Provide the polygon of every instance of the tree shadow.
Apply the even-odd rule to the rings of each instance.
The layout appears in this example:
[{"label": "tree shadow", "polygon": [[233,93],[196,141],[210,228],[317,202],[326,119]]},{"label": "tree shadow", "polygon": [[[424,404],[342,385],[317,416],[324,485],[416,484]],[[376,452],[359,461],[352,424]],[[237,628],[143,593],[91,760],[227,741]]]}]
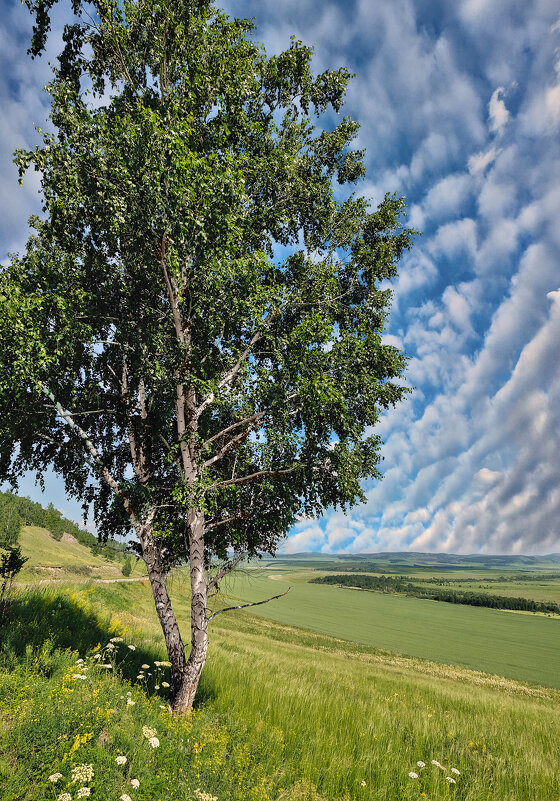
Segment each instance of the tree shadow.
[{"label": "tree shadow", "polygon": [[[38,652],[47,644],[53,650],[71,650],[84,657],[100,647],[104,648],[116,634],[109,617],[104,619],[75,600],[42,588],[19,593],[11,599],[7,612],[0,626],[0,664],[8,664],[14,659],[20,659],[30,652]],[[143,672],[141,665],[162,659],[160,651],[143,646],[128,650],[126,641],[116,647],[116,669],[125,681],[136,683],[139,672]],[[169,700],[164,690],[158,694],[165,702]]]}]

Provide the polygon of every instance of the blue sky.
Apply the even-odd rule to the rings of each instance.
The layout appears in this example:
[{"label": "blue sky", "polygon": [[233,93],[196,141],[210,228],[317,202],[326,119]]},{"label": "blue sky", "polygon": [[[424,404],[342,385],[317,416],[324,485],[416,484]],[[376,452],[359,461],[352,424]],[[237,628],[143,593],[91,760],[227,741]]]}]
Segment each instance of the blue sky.
[{"label": "blue sky", "polygon": [[[360,552],[390,550],[509,553],[548,553],[560,550],[560,18],[556,0],[273,0],[230,0],[221,4],[230,15],[255,17],[257,37],[271,54],[287,47],[291,34],[316,48],[315,69],[344,66],[355,72],[344,111],[362,124],[358,146],[366,148],[367,176],[358,191],[377,203],[388,190],[407,196],[410,225],[424,232],[402,263],[386,340],[409,354],[408,384],[416,388],[407,401],[383,418],[377,429],[384,440],[383,481],[365,485],[367,503],[345,514],[330,511],[319,521],[301,520],[282,547],[284,551]],[[31,174],[21,189],[10,156],[15,147],[35,144],[34,122],[41,123],[48,115],[48,99],[41,88],[49,79],[48,57],[55,58],[55,44],[47,57],[33,62],[26,55],[30,26],[27,10],[19,3],[0,0],[0,183],[3,210],[0,216],[0,255],[23,249],[27,236],[27,217],[38,210],[38,179]],[[21,490],[79,520],[79,506],[65,497],[56,479],[49,478],[44,496],[29,478]],[[66,14],[64,5],[56,14],[53,31],[59,31]]]}]

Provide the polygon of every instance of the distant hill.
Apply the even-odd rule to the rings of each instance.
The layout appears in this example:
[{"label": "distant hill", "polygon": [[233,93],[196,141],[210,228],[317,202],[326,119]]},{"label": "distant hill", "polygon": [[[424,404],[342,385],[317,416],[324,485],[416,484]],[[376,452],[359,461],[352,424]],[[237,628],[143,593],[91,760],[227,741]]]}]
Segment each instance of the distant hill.
[{"label": "distant hill", "polygon": [[327,567],[328,563],[336,564],[348,570],[354,568],[361,571],[368,570],[372,572],[387,571],[398,568],[433,568],[439,570],[452,570],[456,571],[477,569],[526,570],[542,569],[557,570],[560,566],[560,554],[532,555],[455,554],[445,553],[397,552],[381,552],[379,553],[347,554],[331,554],[301,553],[286,555],[279,554],[274,560],[274,564],[321,564]]}]

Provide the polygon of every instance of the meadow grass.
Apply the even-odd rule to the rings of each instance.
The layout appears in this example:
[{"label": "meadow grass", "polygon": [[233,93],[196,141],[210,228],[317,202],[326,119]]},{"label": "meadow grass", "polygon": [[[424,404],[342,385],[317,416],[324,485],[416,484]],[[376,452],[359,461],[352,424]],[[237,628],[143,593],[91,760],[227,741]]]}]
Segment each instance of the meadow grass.
[{"label": "meadow grass", "polygon": [[[490,675],[393,654],[263,619],[246,612],[224,613],[212,623],[210,655],[202,679],[197,711],[183,720],[174,722],[166,711],[167,689],[155,691],[154,660],[166,660],[149,586],[140,582],[60,589],[56,587],[19,595],[10,627],[2,629],[3,668],[0,672],[0,784],[2,801],[55,799],[65,791],[77,798],[78,784],[71,782],[72,768],[85,763],[95,767],[91,798],[119,799],[124,792],[134,801],[199,801],[205,794],[220,801],[340,801],[420,799],[478,801],[558,801],[560,786],[556,754],[560,725],[560,692]],[[95,654],[115,636],[123,636],[113,670],[96,667]],[[182,621],[188,620],[188,601],[180,578],[172,589]],[[142,733],[142,725],[156,730],[161,747],[152,750]],[[84,680],[74,679],[80,657],[89,667]],[[64,775],[54,786],[47,777],[59,772]],[[124,766],[115,762],[118,755],[128,757]],[[137,789],[130,785],[131,777],[141,781]]]}]

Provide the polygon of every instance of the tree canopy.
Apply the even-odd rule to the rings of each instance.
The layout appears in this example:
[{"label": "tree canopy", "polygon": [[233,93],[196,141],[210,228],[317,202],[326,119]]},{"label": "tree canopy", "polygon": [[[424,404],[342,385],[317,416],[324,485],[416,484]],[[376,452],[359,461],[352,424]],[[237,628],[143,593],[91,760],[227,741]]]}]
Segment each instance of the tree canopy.
[{"label": "tree canopy", "polygon": [[[136,550],[145,559],[174,672],[175,710],[191,705],[207,649],[208,596],[236,557],[273,552],[299,515],[318,516],[327,506],[345,508],[364,498],[360,481],[378,475],[380,439],[372,430],[380,413],[403,398],[404,354],[382,341],[398,259],[411,244],[412,232],[402,226],[403,199],[387,195],[373,211],[368,200],[335,187],[354,183],[364,175],[363,152],[351,147],[359,126],[347,117],[337,119],[350,75],[345,68],[312,74],[312,50],[294,39],[281,55],[269,57],[253,39],[253,23],[226,17],[207,0],[72,0],[74,19],[65,26],[63,50],[48,88],[52,101],[49,127],[39,148],[14,154],[22,178],[31,166],[42,172],[43,216],[34,218],[26,251],[1,270],[0,478],[14,482],[29,467],[40,473],[51,465],[64,479],[68,493],[92,505],[101,538],[133,532]],[[186,560],[191,565],[191,651],[188,663],[165,586],[167,569]],[[46,45],[54,0],[25,0],[36,20],[30,54],[40,56]]]}]

